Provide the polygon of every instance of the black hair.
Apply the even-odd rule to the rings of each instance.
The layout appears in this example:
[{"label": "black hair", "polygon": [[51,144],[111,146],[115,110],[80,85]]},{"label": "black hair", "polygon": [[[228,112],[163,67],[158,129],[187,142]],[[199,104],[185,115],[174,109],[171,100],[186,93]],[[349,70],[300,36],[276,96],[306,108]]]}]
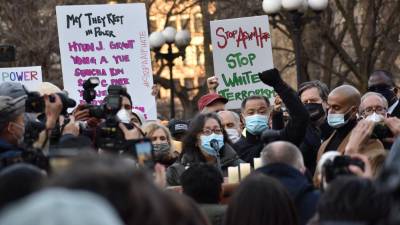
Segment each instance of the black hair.
[{"label": "black hair", "polygon": [[1,171],[0,176],[0,209],[1,209],[9,204],[21,199],[26,196],[40,189],[46,177],[40,169],[35,166],[28,164],[22,163],[18,163],[5,168]]},{"label": "black hair", "polygon": [[285,188],[275,179],[262,174],[253,174],[249,176],[242,182],[230,201],[225,219],[225,225],[241,225],[245,224],[258,225],[296,225],[298,224],[295,206]]},{"label": "black hair", "polygon": [[300,97],[304,91],[305,91],[312,88],[317,88],[320,96],[323,101],[327,101],[329,93],[329,89],[326,84],[318,80],[315,80],[311,81],[305,82],[299,85],[298,96]]},{"label": "black hair", "polygon": [[383,75],[388,78],[392,86],[395,86],[394,77],[392,73],[390,71],[382,69],[376,69],[378,70],[374,70],[371,74],[370,77],[372,76]]},{"label": "black hair", "polygon": [[367,222],[370,224],[375,224],[380,220],[388,216],[391,208],[390,199],[388,195],[379,191],[375,186],[371,180],[357,177],[341,177],[331,182],[326,191],[321,197],[317,209],[320,221],[336,221]]},{"label": "black hair", "polygon": [[197,203],[204,204],[218,204],[220,200],[220,196],[222,189],[223,177],[220,171],[214,166],[206,164],[201,164],[192,166],[183,173],[180,178],[181,183],[184,193],[194,199]]},{"label": "black hair", "polygon": [[218,115],[215,113],[199,113],[190,123],[189,129],[183,139],[183,146],[181,155],[180,157],[182,158],[184,154],[192,163],[197,163],[206,162],[205,158],[201,152],[199,146],[197,146],[198,140],[198,135],[202,133],[204,125],[208,119],[213,119],[217,121],[223,133],[224,139],[224,144],[231,144],[231,143]]},{"label": "black hair", "polygon": [[241,108],[243,111],[245,107],[247,102],[250,100],[264,100],[269,108],[270,104],[270,102],[268,98],[264,96],[258,95],[252,95],[254,96],[250,96],[244,99],[241,104]]},{"label": "black hair", "polygon": [[127,97],[132,107],[133,105],[132,100],[130,94],[126,91],[125,93],[125,91],[119,94],[122,95],[120,96]]}]

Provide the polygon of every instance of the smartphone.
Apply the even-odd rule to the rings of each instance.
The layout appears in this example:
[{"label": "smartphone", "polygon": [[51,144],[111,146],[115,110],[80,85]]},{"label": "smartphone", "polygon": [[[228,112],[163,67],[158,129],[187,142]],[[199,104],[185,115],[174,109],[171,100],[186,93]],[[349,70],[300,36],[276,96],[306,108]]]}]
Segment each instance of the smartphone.
[{"label": "smartphone", "polygon": [[150,169],[154,168],[155,163],[154,162],[154,153],[153,146],[151,140],[147,138],[142,138],[144,139],[140,139],[132,141],[133,148],[132,150],[135,157],[139,165]]}]

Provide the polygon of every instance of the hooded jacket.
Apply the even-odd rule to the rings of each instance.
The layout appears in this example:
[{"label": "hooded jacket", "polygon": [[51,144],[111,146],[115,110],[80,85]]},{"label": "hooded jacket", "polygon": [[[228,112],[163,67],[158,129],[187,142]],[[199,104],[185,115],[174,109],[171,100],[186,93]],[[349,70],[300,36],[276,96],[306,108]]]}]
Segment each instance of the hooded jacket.
[{"label": "hooded jacket", "polygon": [[285,186],[294,203],[296,207],[300,224],[301,225],[307,224],[308,220],[310,220],[314,215],[316,211],[317,203],[319,199],[320,193],[319,191],[314,189],[313,185],[309,182],[305,175],[304,175],[298,170],[288,165],[280,163],[275,163],[263,167],[258,169],[257,172],[260,172],[271,177],[273,177],[280,181],[283,186]]}]

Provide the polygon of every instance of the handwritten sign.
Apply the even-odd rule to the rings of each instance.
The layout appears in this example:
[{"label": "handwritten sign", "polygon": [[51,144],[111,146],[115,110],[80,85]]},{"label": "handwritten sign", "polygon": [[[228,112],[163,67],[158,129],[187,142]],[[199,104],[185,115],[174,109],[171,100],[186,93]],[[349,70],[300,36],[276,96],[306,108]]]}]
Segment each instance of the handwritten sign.
[{"label": "handwritten sign", "polygon": [[81,103],[85,103],[83,99],[83,82],[91,77],[97,77],[101,80],[96,90],[96,99],[91,103],[97,105],[102,104],[109,85],[120,85],[125,86],[132,97],[133,107],[143,112],[146,119],[155,120],[157,115],[155,97],[151,95],[153,83],[150,57],[145,4],[117,4],[113,5],[91,5],[57,6],[56,10],[64,86],[69,93],[71,97]]},{"label": "handwritten sign", "polygon": [[29,90],[35,90],[40,83],[42,83],[42,74],[41,67],[39,66],[34,66],[32,67],[16,67],[4,68],[0,68],[0,83],[7,82],[18,82],[22,84]]},{"label": "handwritten sign", "polygon": [[251,17],[234,19],[211,21],[211,34],[213,50],[214,66],[214,71],[219,80],[218,93],[229,100],[226,106],[229,109],[235,109],[240,108],[241,102],[246,98],[253,95],[261,95],[273,99],[275,94],[272,88],[262,83],[258,76],[258,72],[273,68],[273,63],[271,41],[271,35],[269,29],[268,16],[258,16],[256,17]]}]

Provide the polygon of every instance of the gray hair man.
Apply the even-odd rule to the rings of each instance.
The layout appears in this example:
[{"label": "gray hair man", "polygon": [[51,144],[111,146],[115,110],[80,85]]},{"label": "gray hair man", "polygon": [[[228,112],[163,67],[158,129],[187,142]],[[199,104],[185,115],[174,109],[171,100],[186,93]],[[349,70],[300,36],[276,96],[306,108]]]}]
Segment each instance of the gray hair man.
[{"label": "gray hair man", "polygon": [[269,144],[262,150],[261,155],[264,166],[258,169],[257,171],[275,178],[281,182],[281,183],[287,190],[294,202],[298,212],[300,225],[306,224],[310,218],[312,218],[316,211],[316,206],[320,195],[318,191],[314,189],[313,185],[309,181],[305,175],[306,170],[304,164],[302,155],[299,149],[294,145],[288,142],[282,141],[277,141]]},{"label": "gray hair man", "polygon": [[232,111],[221,111],[217,113],[220,118],[222,123],[222,125],[227,133],[232,143],[236,143],[240,140],[242,131],[240,125],[240,116],[236,113]]}]

